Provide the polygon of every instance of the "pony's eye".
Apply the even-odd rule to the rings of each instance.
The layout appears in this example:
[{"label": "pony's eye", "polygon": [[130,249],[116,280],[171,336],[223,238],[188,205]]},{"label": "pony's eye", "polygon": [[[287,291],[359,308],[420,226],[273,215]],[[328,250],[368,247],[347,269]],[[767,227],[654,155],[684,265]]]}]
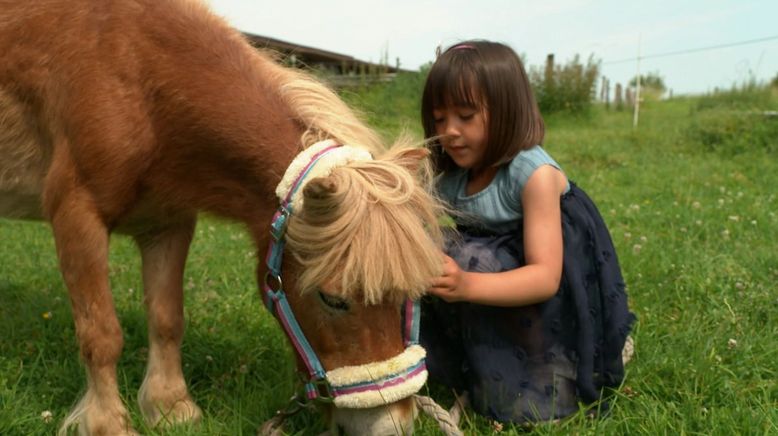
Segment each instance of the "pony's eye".
[{"label": "pony's eye", "polygon": [[318,294],[321,301],[328,307],[334,310],[341,311],[349,311],[349,303],[345,299],[327,294],[323,292],[319,291]]}]

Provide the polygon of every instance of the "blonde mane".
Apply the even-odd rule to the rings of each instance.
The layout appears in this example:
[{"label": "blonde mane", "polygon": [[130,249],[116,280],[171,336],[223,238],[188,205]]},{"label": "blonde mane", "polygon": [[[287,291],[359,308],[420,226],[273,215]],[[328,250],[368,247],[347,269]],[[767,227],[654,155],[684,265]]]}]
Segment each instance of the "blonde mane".
[{"label": "blonde mane", "polygon": [[[292,215],[287,232],[287,245],[303,269],[298,279],[298,288],[302,293],[316,289],[323,283],[336,283],[341,296],[363,300],[365,304],[375,304],[387,299],[396,301],[405,297],[417,298],[426,290],[431,279],[439,274],[442,266],[440,247],[442,238],[437,222],[440,205],[429,192],[430,184],[428,165],[409,155],[407,148],[394,147],[376,160],[354,162],[335,168],[329,176],[312,179],[303,190],[303,209]],[[412,172],[420,166],[419,177]]]},{"label": "blonde mane", "polygon": [[350,298],[361,298],[365,304],[375,304],[386,299],[417,298],[426,290],[431,279],[440,273],[442,262],[440,251],[442,236],[436,220],[443,206],[432,194],[432,174],[426,154],[422,159],[405,134],[387,149],[376,134],[330,89],[306,73],[279,67],[274,72],[280,84],[281,96],[306,128],[300,140],[305,148],[324,139],[334,139],[339,143],[366,149],[376,156],[376,160],[355,162],[333,169],[330,175],[309,181],[303,191],[304,207],[292,215],[286,234],[288,249],[303,268],[297,280],[301,293],[316,289],[323,283],[338,283],[340,295]]},{"label": "blonde mane", "polygon": [[346,105],[334,91],[311,75],[302,71],[283,67],[274,61],[271,72],[279,84],[280,96],[304,126],[305,130],[301,138],[301,142],[304,148],[326,139],[333,139],[342,144],[362,147],[375,154],[382,152],[386,148],[378,135],[361,120],[353,110]]}]

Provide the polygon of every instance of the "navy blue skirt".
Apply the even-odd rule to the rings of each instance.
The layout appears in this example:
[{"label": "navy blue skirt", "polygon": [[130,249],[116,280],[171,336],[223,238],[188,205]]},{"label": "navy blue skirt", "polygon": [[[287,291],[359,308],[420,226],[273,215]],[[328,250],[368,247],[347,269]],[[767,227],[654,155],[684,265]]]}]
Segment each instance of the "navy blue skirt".
[{"label": "navy blue skirt", "polygon": [[[561,197],[561,207],[564,248],[563,271],[559,291],[547,302],[521,307],[497,307],[466,303],[447,303],[435,297],[425,297],[422,301],[421,342],[428,352],[427,362],[430,380],[469,393],[472,407],[476,412],[502,422],[524,423],[542,421],[567,416],[579,410],[579,402],[590,403],[600,399],[605,388],[618,387],[624,376],[621,352],[635,317],[628,309],[625,287],[613,243],[602,218],[592,201],[583,191],[571,183],[571,189]],[[525,264],[522,233],[520,228],[508,235],[492,235],[460,228],[460,236],[449,241],[446,252],[466,271],[499,272],[517,268]]]}]

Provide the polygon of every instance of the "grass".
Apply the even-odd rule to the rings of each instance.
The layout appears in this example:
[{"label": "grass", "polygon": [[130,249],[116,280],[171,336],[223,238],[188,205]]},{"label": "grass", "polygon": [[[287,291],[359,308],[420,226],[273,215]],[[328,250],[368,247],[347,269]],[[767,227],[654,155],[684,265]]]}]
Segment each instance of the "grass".
[{"label": "grass", "polygon": [[[546,147],[575,181],[595,199],[610,228],[628,285],[631,307],[639,319],[633,332],[637,352],[622,387],[612,398],[608,415],[594,420],[580,414],[555,425],[545,424],[530,430],[504,425],[502,434],[722,434],[778,434],[778,238],[778,195],[772,179],[778,172],[776,119],[759,116],[758,111],[776,109],[778,96],[763,90],[767,94],[733,103],[726,97],[648,102],[642,109],[639,129],[631,129],[631,113],[595,110],[583,117],[562,114],[548,115]],[[254,278],[255,250],[240,227],[205,216],[198,226],[186,273],[186,334],[183,350],[186,376],[193,396],[206,413],[202,424],[163,431],[167,435],[251,435],[293,393],[294,379],[291,353],[279,328],[260,303]],[[85,387],[66,291],[59,274],[50,230],[45,223],[0,220],[0,435],[51,435]],[[135,401],[147,354],[138,254],[129,239],[116,235],[112,241],[110,277],[126,343],[119,367],[120,389],[142,434],[163,434],[143,426]],[[348,92],[347,100],[367,113],[369,121],[389,138],[406,126],[418,135],[418,78],[411,76],[387,86]],[[294,416],[286,430],[294,434],[318,433],[325,429],[315,413]],[[469,434],[494,433],[497,429],[485,419],[469,414],[462,427]],[[748,117],[749,130],[711,136],[728,117]],[[418,434],[437,434],[435,424],[425,417],[418,421]],[[53,414],[49,423],[40,416],[44,410]]]}]

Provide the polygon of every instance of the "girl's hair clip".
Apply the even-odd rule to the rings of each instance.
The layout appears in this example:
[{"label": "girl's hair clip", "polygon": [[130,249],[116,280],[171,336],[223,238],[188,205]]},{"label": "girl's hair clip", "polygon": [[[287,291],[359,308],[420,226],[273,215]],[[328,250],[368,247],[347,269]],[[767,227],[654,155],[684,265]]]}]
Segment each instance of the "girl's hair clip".
[{"label": "girl's hair clip", "polygon": [[464,49],[475,49],[475,46],[474,46],[470,44],[460,44],[455,46],[454,45],[451,49],[453,50]]}]

